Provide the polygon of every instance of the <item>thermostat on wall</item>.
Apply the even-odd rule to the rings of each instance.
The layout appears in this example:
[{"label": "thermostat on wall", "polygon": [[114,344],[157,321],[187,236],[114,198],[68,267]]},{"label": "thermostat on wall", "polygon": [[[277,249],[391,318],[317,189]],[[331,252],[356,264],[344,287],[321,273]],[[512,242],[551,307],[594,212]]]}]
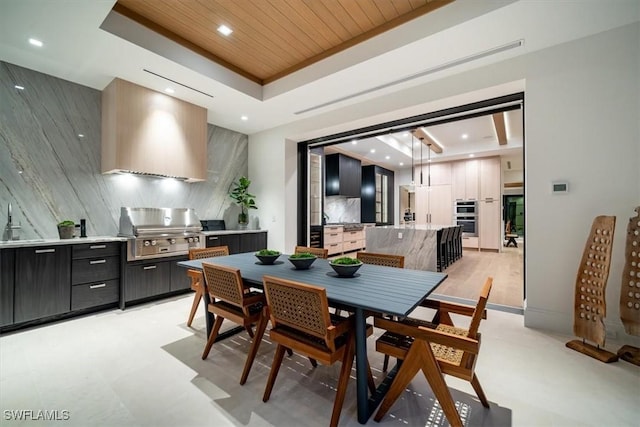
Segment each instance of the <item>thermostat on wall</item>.
[{"label": "thermostat on wall", "polygon": [[555,194],[559,194],[568,193],[569,185],[567,181],[556,181],[552,182],[552,193]]}]

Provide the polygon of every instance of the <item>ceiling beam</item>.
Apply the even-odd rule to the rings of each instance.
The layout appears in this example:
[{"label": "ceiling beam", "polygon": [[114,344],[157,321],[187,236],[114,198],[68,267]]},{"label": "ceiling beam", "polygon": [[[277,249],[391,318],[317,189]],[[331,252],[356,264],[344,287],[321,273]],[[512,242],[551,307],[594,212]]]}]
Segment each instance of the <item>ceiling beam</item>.
[{"label": "ceiling beam", "polygon": [[420,128],[418,128],[412,131],[413,135],[417,138],[424,144],[428,146],[433,152],[438,154],[442,153],[442,147],[437,143],[425,132]]},{"label": "ceiling beam", "polygon": [[492,115],[493,122],[497,138],[499,145],[506,145],[507,143],[506,129],[505,125],[504,112],[499,112],[501,113],[496,113]]}]

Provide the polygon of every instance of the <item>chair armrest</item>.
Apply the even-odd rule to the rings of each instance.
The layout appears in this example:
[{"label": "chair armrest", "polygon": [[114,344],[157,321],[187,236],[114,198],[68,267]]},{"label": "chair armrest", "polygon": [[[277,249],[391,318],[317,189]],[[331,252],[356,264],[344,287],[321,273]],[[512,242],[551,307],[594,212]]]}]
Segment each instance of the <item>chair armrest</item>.
[{"label": "chair armrest", "polygon": [[187,276],[189,276],[194,282],[196,281],[200,281],[203,276],[203,272],[199,270],[189,269],[187,271]]},{"label": "chair armrest", "polygon": [[434,343],[457,349],[474,354],[478,354],[480,344],[479,340],[469,338],[463,336],[455,335],[421,326],[414,326],[405,324],[402,322],[380,318],[374,318],[374,325],[379,328],[384,329],[392,333],[412,337],[426,341],[430,343]]},{"label": "chair armrest", "polygon": [[[438,311],[463,315],[471,317],[475,310],[474,306],[436,300],[431,300],[427,299],[422,301],[420,305],[426,307],[438,310]],[[482,319],[487,319],[487,310],[483,310]]]}]

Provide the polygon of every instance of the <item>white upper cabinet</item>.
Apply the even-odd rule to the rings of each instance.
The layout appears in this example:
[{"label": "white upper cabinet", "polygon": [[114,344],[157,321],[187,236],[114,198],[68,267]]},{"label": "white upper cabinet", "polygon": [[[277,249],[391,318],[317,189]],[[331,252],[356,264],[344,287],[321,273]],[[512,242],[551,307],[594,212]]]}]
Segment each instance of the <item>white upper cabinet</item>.
[{"label": "white upper cabinet", "polygon": [[491,158],[484,158],[479,160],[480,166],[479,174],[480,184],[480,200],[500,200],[501,194],[501,170],[500,172],[501,165],[499,157],[493,157]]},{"label": "white upper cabinet", "polygon": [[478,160],[465,160],[452,163],[451,168],[452,197],[454,201],[469,200],[478,200]]}]

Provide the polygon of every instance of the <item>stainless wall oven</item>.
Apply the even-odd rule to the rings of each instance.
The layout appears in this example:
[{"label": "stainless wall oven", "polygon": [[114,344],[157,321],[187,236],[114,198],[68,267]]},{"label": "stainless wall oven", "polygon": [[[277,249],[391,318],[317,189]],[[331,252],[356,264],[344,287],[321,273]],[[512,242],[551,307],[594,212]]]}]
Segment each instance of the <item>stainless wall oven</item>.
[{"label": "stainless wall oven", "polygon": [[456,201],[454,207],[454,214],[456,223],[458,226],[462,226],[462,232],[464,236],[469,236],[474,237],[478,235],[477,224],[477,201]]}]

